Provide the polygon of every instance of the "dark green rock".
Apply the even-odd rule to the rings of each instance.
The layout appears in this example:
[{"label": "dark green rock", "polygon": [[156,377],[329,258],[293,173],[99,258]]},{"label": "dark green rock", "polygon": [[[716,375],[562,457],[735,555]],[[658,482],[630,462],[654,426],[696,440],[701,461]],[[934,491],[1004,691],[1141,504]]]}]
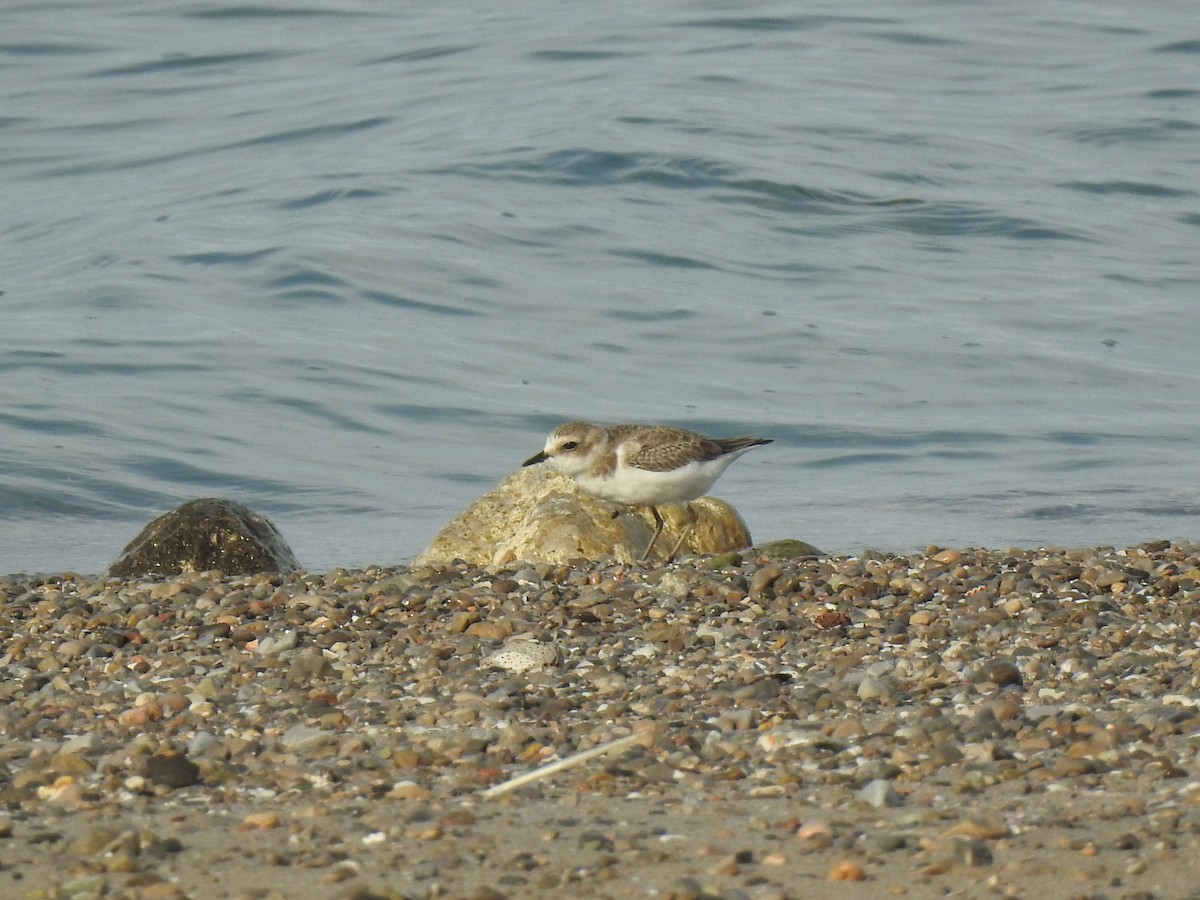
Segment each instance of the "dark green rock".
[{"label": "dark green rock", "polygon": [[705,561],[705,565],[710,569],[717,570],[728,568],[736,568],[742,565],[743,561],[743,557],[737,551],[729,551],[724,553],[714,555],[710,557]]},{"label": "dark green rock", "polygon": [[127,545],[107,573],[114,577],[128,577],[138,575],[175,575],[187,572],[219,570],[228,575],[264,572],[288,572],[299,568],[299,564],[284,539],[270,522],[239,503],[221,499],[203,498],[189,501],[151,522]]},{"label": "dark green rock", "polygon": [[806,557],[821,557],[827,555],[807,542],[795,539],[782,539],[757,545],[752,548],[753,553],[773,559],[788,559]]}]

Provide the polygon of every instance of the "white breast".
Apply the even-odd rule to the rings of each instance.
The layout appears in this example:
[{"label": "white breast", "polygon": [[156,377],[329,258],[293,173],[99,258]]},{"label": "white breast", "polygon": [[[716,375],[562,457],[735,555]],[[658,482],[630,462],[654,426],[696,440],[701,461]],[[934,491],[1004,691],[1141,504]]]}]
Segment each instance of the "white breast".
[{"label": "white breast", "polygon": [[575,479],[581,488],[592,495],[623,505],[655,505],[686,502],[704,495],[722,472],[741,453],[732,453],[714,460],[691,462],[680,468],[664,472],[639,469],[628,465],[621,460],[612,474],[606,477],[598,477],[584,473],[576,474]]}]

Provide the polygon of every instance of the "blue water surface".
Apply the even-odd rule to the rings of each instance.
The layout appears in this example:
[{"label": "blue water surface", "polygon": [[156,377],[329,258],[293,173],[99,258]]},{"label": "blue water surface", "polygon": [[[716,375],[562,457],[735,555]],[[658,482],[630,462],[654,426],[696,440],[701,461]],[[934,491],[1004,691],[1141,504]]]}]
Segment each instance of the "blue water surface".
[{"label": "blue water surface", "polygon": [[946,545],[1093,545],[1197,537],[1200,370],[1200,17],[1192,0],[1129,5],[1097,0],[963,4],[936,0],[788,3],[747,2],[385,4],[339,0],[240,3],[70,1],[7,6],[0,26],[0,571],[101,571],[147,520],[194,496],[235,498],[274,520],[308,568],[404,562],[448,519],[539,448],[548,429],[565,418],[675,423],[720,435],[753,432],[776,440],[731,467],[713,492],[736,505],[758,539],[799,536],[833,552]]}]

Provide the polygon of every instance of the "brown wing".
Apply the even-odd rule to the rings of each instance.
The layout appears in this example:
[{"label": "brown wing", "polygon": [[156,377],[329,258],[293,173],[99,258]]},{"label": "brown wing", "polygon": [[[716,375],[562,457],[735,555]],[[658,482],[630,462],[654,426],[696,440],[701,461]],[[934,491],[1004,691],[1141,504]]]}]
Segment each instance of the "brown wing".
[{"label": "brown wing", "polygon": [[720,443],[689,431],[664,426],[654,428],[639,434],[633,439],[637,445],[625,456],[628,463],[638,468],[650,471],[667,471],[680,467],[693,460],[709,460],[719,457],[725,452]]},{"label": "brown wing", "polygon": [[722,449],[722,453],[729,453],[771,443],[773,439],[766,439],[750,436],[740,436],[731,438],[719,439],[715,439],[715,443],[719,444]]},{"label": "brown wing", "polygon": [[610,437],[613,441],[629,440],[632,444],[626,454],[626,461],[634,467],[649,471],[669,471],[694,460],[709,461],[730,453],[771,442],[772,441],[749,436],[720,439],[711,439],[687,430],[668,426],[615,425],[608,429]]}]

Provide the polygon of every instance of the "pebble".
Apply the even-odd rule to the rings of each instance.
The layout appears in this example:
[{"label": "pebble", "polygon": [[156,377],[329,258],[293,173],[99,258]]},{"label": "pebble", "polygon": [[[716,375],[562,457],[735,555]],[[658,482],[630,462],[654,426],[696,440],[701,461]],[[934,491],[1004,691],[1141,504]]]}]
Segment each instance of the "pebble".
[{"label": "pebble", "polygon": [[1022,675],[1018,666],[1009,660],[997,659],[986,661],[974,669],[969,680],[976,682],[991,682],[999,686],[1018,685],[1022,684]]},{"label": "pebble", "polygon": [[858,797],[869,806],[879,809],[885,807],[895,807],[903,804],[903,799],[888,780],[876,779],[870,781],[858,791]]},{"label": "pebble", "polygon": [[170,789],[178,789],[196,784],[200,779],[200,770],[198,766],[183,755],[175,753],[166,753],[150,756],[146,761],[146,776],[150,781]]},{"label": "pebble", "polygon": [[[188,844],[188,817],[226,813],[225,830],[252,847],[271,841],[272,868],[319,867],[312,885],[385,893],[390,872],[407,873],[400,895],[471,896],[470,859],[504,859],[486,888],[510,896],[567,896],[611,878],[613,896],[631,892],[628,873],[716,848],[691,877],[659,880],[663,896],[785,896],[803,863],[828,880],[867,881],[883,897],[896,885],[965,895],[995,875],[997,896],[1015,884],[1053,896],[1054,875],[1038,873],[1036,848],[1066,837],[1079,864],[1103,864],[1108,880],[1191,875],[1200,827],[1195,736],[1200,730],[1200,546],[1160,541],[1139,547],[1048,550],[931,549],[923,553],[766,557],[751,552],[645,568],[607,560],[570,567],[519,562],[510,567],[386,568],[228,577],[213,571],[164,580],[0,575],[0,633],[5,677],[0,685],[0,792],[10,813],[3,856],[53,859],[65,849],[88,870],[60,868],[52,889],[62,895],[119,896],[118,877],[144,879],[139,891],[171,889],[162,866],[168,838],[179,841],[181,895],[206,893],[186,879],[205,867]],[[481,792],[516,776],[647,729],[653,738],[490,799]],[[721,836],[669,835],[679,816],[710,829],[759,815],[762,824]],[[659,831],[622,824],[622,804],[660,805]],[[157,818],[150,834],[129,816],[143,800],[181,821]],[[528,829],[520,812],[538,801],[553,808]],[[558,846],[569,846],[575,861],[558,865]]]},{"label": "pebble", "polygon": [[830,869],[827,876],[828,880],[833,881],[862,881],[867,877],[865,871],[861,866],[853,862],[843,861],[834,864]]},{"label": "pebble", "polygon": [[559,655],[558,647],[529,638],[518,638],[507,641],[503,647],[485,656],[481,662],[481,666],[500,668],[513,673],[522,673],[541,670],[556,663]]}]

